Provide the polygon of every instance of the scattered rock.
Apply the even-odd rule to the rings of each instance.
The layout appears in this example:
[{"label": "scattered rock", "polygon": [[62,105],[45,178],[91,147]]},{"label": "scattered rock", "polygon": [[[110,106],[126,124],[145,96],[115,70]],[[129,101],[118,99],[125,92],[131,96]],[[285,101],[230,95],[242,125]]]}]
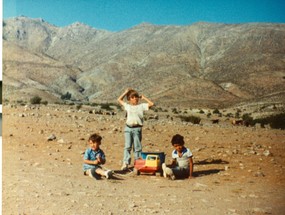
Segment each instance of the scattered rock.
[{"label": "scattered rock", "polygon": [[268,156],[272,155],[271,154],[269,150],[265,150],[263,153],[263,155]]},{"label": "scattered rock", "polygon": [[56,139],[56,136],[53,134],[51,134],[47,139],[47,141],[52,141]]}]

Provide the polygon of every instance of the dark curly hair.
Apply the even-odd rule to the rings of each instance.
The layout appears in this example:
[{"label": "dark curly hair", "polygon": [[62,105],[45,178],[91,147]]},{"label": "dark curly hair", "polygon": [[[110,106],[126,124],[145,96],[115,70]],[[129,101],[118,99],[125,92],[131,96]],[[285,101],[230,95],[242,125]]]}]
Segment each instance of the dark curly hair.
[{"label": "dark curly hair", "polygon": [[99,134],[93,133],[95,134],[93,134],[89,137],[88,141],[92,141],[93,143],[97,142],[97,143],[101,142],[102,138]]},{"label": "dark curly hair", "polygon": [[176,144],[180,145],[184,145],[185,141],[184,143],[184,137],[182,135],[178,134],[177,134],[173,136],[171,141],[172,145]]}]

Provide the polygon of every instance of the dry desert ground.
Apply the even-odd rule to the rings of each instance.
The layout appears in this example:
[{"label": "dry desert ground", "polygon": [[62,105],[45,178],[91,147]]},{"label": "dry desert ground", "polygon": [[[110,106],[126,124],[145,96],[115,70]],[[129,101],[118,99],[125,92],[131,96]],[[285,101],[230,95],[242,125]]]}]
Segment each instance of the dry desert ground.
[{"label": "dry desert ground", "polygon": [[[143,151],[150,152],[165,152],[167,164],[169,162],[172,149],[170,141],[173,134],[179,133],[185,137],[187,147],[191,149],[194,155],[194,178],[172,181],[160,176],[145,174],[137,176],[130,172],[119,172],[123,155],[124,137],[123,131],[124,125],[124,112],[119,112],[114,116],[94,114],[71,106],[42,105],[31,108],[23,106],[3,105],[3,160],[2,177],[3,181],[2,202],[2,214],[9,215],[22,214],[41,214],[45,215],[52,214],[110,214],[191,214],[195,215],[238,214],[252,214],[256,215],[271,214],[285,214],[285,131],[281,130],[238,126],[235,127],[229,124],[215,124],[195,125],[165,118],[146,120],[143,129]],[[104,167],[115,171],[115,177],[111,179],[96,180],[83,175],[82,169],[83,159],[82,154],[88,146],[87,141],[89,135],[96,132],[104,137],[101,146],[107,157],[107,162]],[[48,142],[48,137],[53,134],[57,138]]]}]

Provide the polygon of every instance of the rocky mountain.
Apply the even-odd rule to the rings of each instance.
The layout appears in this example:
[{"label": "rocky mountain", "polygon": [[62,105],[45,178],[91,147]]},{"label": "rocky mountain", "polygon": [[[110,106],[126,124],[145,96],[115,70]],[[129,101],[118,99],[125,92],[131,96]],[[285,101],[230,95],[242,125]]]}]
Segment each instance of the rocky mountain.
[{"label": "rocky mountain", "polygon": [[14,100],[29,100],[32,96],[37,95],[50,102],[59,101],[61,96],[68,92],[72,94],[72,99],[83,101],[98,102],[115,102],[117,97],[128,87],[135,88],[160,105],[188,107],[224,107],[233,105],[243,102],[285,102],[285,24],[257,23],[239,24],[233,25],[227,24],[198,23],[188,26],[161,26],[144,23],[129,29],[118,32],[111,32],[93,28],[81,23],[75,23],[65,27],[57,27],[40,19],[31,19],[24,16],[3,20],[3,99]]}]

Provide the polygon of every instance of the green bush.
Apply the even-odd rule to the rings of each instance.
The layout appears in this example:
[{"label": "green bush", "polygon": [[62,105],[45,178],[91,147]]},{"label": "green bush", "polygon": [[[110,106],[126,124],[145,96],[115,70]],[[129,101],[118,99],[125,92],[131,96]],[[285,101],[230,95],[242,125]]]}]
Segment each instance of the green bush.
[{"label": "green bush", "polygon": [[177,114],[178,114],[178,110],[176,108],[172,108],[172,113]]},{"label": "green bush", "polygon": [[77,111],[78,110],[81,109],[82,105],[83,104],[79,104],[77,105],[76,106]]},{"label": "green bush", "polygon": [[264,125],[268,124],[272,127],[270,128],[278,129],[280,129],[284,130],[285,128],[285,113],[281,113],[276,115],[275,115],[264,118],[256,119],[254,120],[254,124],[259,123],[260,123],[263,128],[264,126]]},{"label": "green bush", "polygon": [[234,117],[234,114],[230,113],[228,113],[227,112],[226,117]]},{"label": "green bush", "polygon": [[219,114],[221,112],[217,109],[214,109],[213,114]]},{"label": "green bush", "polygon": [[254,125],[255,124],[253,118],[254,117],[249,116],[251,115],[247,113],[245,114],[243,114],[242,118],[245,123],[245,124],[250,125]]},{"label": "green bush", "polygon": [[67,92],[67,93],[62,95],[61,98],[63,100],[70,100],[72,96],[71,93]]},{"label": "green bush", "polygon": [[31,98],[30,101],[31,104],[40,104],[42,99],[42,98],[38,96],[35,96]]},{"label": "green bush", "polygon": [[240,118],[240,116],[241,110],[239,109],[238,108],[235,114],[235,118]]},{"label": "green bush", "polygon": [[90,106],[95,107],[93,106],[98,106],[99,104],[93,102],[93,103],[90,104]]},{"label": "green bush", "polygon": [[238,118],[236,119],[240,118],[240,112],[236,112],[235,114],[235,118]]},{"label": "green bush", "polygon": [[101,108],[109,111],[114,110],[109,106],[111,105],[107,103],[103,103],[102,105],[101,103]]},{"label": "green bush", "polygon": [[190,122],[194,124],[199,124],[201,120],[201,118],[200,117],[192,116],[179,116],[181,120],[182,121],[186,122]]}]

